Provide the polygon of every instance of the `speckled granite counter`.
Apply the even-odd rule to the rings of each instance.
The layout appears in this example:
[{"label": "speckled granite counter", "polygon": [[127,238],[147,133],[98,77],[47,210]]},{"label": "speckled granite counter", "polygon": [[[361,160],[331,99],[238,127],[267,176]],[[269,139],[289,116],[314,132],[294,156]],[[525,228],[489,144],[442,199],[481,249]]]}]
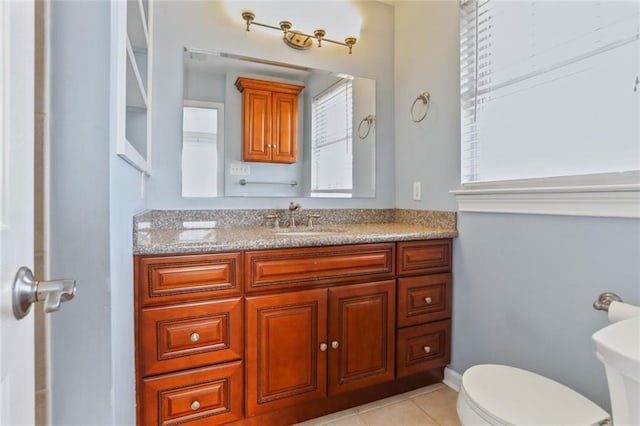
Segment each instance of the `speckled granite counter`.
[{"label": "speckled granite counter", "polygon": [[295,230],[288,228],[275,229],[264,225],[266,215],[282,212],[267,210],[255,210],[167,211],[149,211],[136,216],[134,220],[134,254],[163,254],[209,252],[252,249],[321,246],[430,239],[457,237],[455,212],[442,212],[390,209],[346,209],[342,210],[307,210],[306,214],[322,214],[322,220],[312,227],[298,226]]}]

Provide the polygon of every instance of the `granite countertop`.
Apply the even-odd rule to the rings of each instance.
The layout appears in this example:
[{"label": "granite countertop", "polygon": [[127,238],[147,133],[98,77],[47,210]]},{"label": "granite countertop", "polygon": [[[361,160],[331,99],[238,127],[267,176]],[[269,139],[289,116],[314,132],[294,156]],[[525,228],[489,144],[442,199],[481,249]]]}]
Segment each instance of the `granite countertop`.
[{"label": "granite countertop", "polygon": [[306,227],[301,225],[294,230],[287,228],[278,229],[263,227],[196,229],[158,229],[138,232],[137,244],[134,248],[134,254],[156,254],[189,253],[256,249],[337,245],[350,244],[429,239],[450,238],[457,236],[457,232],[453,230],[430,228],[421,225],[394,223],[377,224],[349,224]]},{"label": "granite countertop", "polygon": [[156,254],[205,253],[238,250],[320,246],[433,239],[456,237],[455,220],[452,227],[450,221],[444,223],[431,221],[368,223],[340,223],[315,225],[311,227],[299,226],[294,229],[282,227],[278,229],[264,226],[240,226],[218,227],[218,223],[206,222],[190,222],[188,227],[165,227],[149,226],[147,222],[135,222],[133,254]]}]

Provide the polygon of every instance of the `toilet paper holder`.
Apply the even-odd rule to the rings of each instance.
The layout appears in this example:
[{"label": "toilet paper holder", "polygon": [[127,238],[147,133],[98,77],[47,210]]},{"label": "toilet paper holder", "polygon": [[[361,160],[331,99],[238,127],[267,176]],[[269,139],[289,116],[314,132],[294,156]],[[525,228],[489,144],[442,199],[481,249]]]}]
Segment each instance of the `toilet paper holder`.
[{"label": "toilet paper holder", "polygon": [[604,311],[609,311],[610,304],[614,301],[619,302],[623,302],[621,297],[616,294],[612,292],[605,292],[600,295],[597,300],[593,302],[594,309]]}]

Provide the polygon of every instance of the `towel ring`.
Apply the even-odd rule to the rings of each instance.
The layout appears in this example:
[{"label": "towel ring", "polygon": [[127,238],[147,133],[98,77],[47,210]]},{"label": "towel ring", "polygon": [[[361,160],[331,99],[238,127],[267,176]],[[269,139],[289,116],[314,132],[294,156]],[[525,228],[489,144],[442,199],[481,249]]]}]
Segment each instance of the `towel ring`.
[{"label": "towel ring", "polygon": [[[426,116],[429,110],[430,104],[430,96],[429,92],[425,91],[417,96],[413,103],[411,107],[411,117],[412,121],[418,123],[422,121]],[[418,106],[418,101],[421,101],[422,105],[426,105],[425,110],[423,114],[417,118],[415,112],[417,104]]]},{"label": "towel ring", "polygon": [[[375,127],[375,116],[371,115],[369,115],[364,118],[361,121],[358,127],[358,135],[360,139],[364,139],[368,137],[369,134],[372,129],[372,127]],[[368,125],[366,129],[366,133],[363,135],[362,127],[364,123],[367,123]]]}]

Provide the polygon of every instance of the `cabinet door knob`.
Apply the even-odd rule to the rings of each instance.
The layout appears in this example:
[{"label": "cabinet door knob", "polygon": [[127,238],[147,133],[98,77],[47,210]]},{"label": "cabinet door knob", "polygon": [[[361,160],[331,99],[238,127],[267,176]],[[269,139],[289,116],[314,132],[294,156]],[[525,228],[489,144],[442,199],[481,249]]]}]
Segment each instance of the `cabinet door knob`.
[{"label": "cabinet door knob", "polygon": [[200,404],[198,400],[196,400],[192,402],[190,407],[191,407],[192,410],[198,410],[200,408]]},{"label": "cabinet door knob", "polygon": [[429,346],[424,346],[423,349],[425,353],[430,353],[431,351],[431,347]]},{"label": "cabinet door knob", "polygon": [[328,347],[326,343],[321,343],[320,346],[320,350],[324,352],[325,351],[326,351]]},{"label": "cabinet door knob", "polygon": [[432,302],[432,298],[430,297],[425,297],[424,300],[426,304],[431,304]]},{"label": "cabinet door knob", "polygon": [[339,346],[339,342],[334,340],[334,341],[331,342],[331,345],[333,349],[337,349]]},{"label": "cabinet door knob", "polygon": [[190,335],[190,340],[195,343],[195,342],[199,341],[200,337],[199,333],[195,332]]}]

